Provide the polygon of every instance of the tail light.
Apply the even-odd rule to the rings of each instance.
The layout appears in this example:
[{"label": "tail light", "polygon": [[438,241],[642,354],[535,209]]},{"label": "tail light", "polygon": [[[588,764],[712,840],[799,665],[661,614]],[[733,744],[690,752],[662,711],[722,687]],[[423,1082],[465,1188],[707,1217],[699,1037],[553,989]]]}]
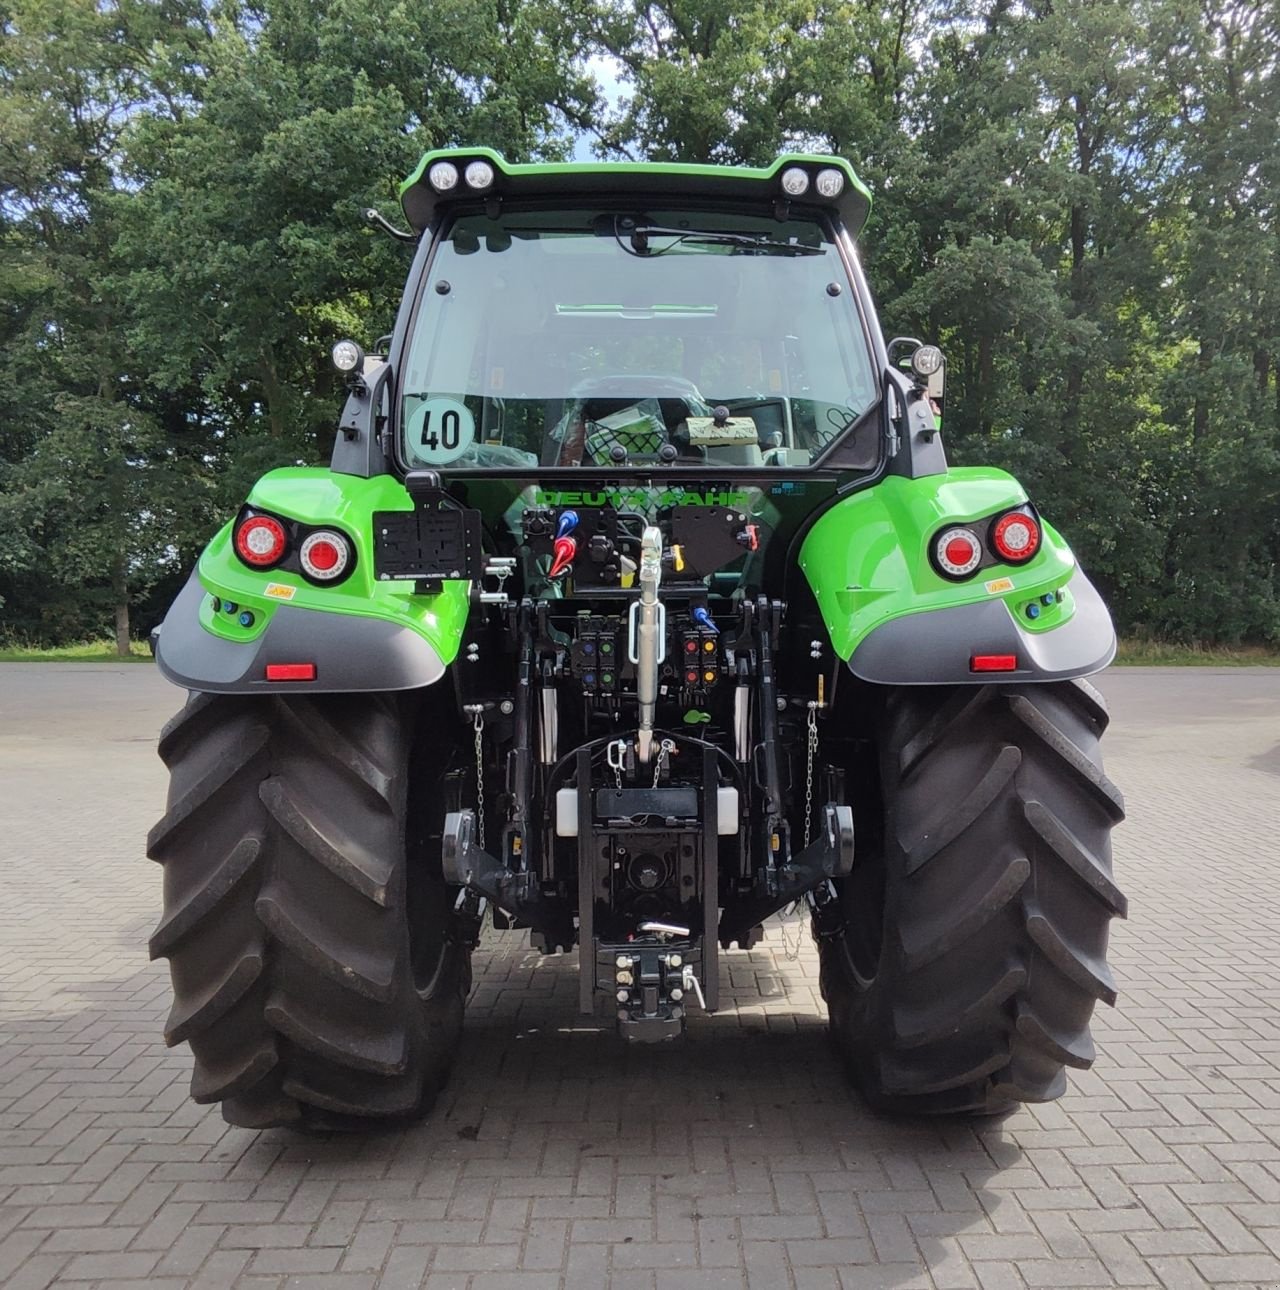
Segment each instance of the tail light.
[{"label": "tail light", "polygon": [[965,527],[953,527],[945,530],[935,538],[933,551],[936,565],[945,576],[954,579],[968,578],[979,566],[983,555],[982,546],[975,534]]},{"label": "tail light", "polygon": [[276,518],[261,514],[252,514],[241,520],[234,530],[234,547],[240,559],[253,568],[265,569],[279,562],[285,555],[288,545],[287,536],[283,525]]},{"label": "tail light", "polygon": [[312,531],[303,541],[299,551],[299,563],[304,574],[313,581],[329,583],[342,578],[351,564],[352,552],[350,541],[342,534],[334,530],[320,529]]},{"label": "tail light", "polygon": [[1033,516],[1023,511],[1008,512],[996,520],[991,529],[990,538],[991,545],[1000,558],[1007,563],[1020,564],[1030,560],[1039,548],[1041,537],[1039,525]]}]

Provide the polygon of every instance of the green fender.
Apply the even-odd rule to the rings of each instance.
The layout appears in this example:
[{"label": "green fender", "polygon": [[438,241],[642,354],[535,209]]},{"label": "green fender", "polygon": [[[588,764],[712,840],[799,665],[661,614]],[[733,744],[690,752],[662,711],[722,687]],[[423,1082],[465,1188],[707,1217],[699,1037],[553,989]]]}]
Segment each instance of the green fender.
[{"label": "green fender", "polygon": [[[1024,490],[1008,473],[988,468],[953,468],[945,474],[914,479],[892,476],[835,504],[816,521],[801,547],[800,565],[813,592],[835,652],[864,680],[886,684],[944,684],[1065,679],[1097,672],[1114,658],[1116,638],[1108,611],[1059,533],[1042,520],[1042,546],[1025,565],[992,564],[960,583],[946,579],[930,564],[929,544],[946,525],[981,522],[1028,501]],[[1014,655],[1017,666],[1009,672],[974,672],[972,661],[975,655]]]},{"label": "green fender", "polygon": [[[156,660],[169,679],[194,691],[257,693],[284,688],[324,692],[400,690],[434,683],[457,655],[469,612],[470,582],[451,580],[435,595],[415,595],[413,582],[379,582],[373,578],[372,515],[378,511],[413,509],[413,503],[400,481],[388,475],[365,478],[334,474],[323,468],[284,468],[262,476],[247,499],[250,506],[302,524],[340,529],[356,550],[353,572],[336,586],[317,586],[296,573],[281,569],[258,571],[246,567],[233,552],[230,521],[209,543],[189,581],[172,606],[157,637]],[[272,663],[315,663],[314,681],[268,682],[265,668]]]}]

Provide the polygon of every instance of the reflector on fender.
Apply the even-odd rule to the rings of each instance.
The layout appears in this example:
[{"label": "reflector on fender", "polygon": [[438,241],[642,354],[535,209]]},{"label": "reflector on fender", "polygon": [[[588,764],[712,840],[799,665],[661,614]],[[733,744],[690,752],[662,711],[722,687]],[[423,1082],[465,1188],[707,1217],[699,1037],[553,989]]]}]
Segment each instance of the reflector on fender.
[{"label": "reflector on fender", "polygon": [[1017,667],[1017,656],[1013,654],[981,654],[971,656],[971,672],[1000,672],[1015,671]]},{"label": "reflector on fender", "polygon": [[316,663],[279,663],[266,665],[265,673],[267,681],[312,681],[316,679],[317,672]]}]

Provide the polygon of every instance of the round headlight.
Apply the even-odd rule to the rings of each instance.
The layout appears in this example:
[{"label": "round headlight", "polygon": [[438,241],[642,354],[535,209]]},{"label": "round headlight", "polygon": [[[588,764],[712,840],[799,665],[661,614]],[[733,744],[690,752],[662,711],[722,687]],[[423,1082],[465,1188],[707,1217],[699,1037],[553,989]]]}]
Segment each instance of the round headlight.
[{"label": "round headlight", "polygon": [[331,355],[334,366],[339,372],[346,374],[358,372],[363,368],[364,354],[360,346],[352,340],[345,339],[336,343],[332,348]]},{"label": "round headlight", "polygon": [[838,197],[843,190],[845,183],[844,175],[836,168],[827,168],[820,171],[816,177],[815,186],[818,194],[824,198],[831,199]]},{"label": "round headlight", "polygon": [[803,196],[808,190],[810,181],[808,173],[800,167],[790,167],[781,174],[781,185],[783,190],[788,196],[795,197]]},{"label": "round headlight", "polygon": [[438,161],[431,166],[427,175],[429,184],[438,192],[443,193],[451,190],[457,186],[459,178],[457,167],[446,161]]},{"label": "round headlight", "polygon": [[921,345],[916,348],[910,359],[912,370],[918,376],[927,378],[938,372],[943,367],[943,354],[939,347],[932,345]]},{"label": "round headlight", "polygon": [[464,173],[465,181],[468,187],[479,190],[488,188],[493,184],[495,176],[493,168],[487,161],[475,160],[467,165]]}]

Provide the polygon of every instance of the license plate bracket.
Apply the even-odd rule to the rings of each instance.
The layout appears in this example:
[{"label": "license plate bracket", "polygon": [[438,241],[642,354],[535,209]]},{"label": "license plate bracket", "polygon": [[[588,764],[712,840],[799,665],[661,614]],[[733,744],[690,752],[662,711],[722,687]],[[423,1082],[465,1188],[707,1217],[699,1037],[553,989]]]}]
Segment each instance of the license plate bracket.
[{"label": "license plate bracket", "polygon": [[375,575],[378,581],[414,581],[416,592],[435,595],[447,580],[480,580],[483,562],[481,512],[463,506],[441,489],[414,492],[414,510],[378,511],[372,515]]}]

